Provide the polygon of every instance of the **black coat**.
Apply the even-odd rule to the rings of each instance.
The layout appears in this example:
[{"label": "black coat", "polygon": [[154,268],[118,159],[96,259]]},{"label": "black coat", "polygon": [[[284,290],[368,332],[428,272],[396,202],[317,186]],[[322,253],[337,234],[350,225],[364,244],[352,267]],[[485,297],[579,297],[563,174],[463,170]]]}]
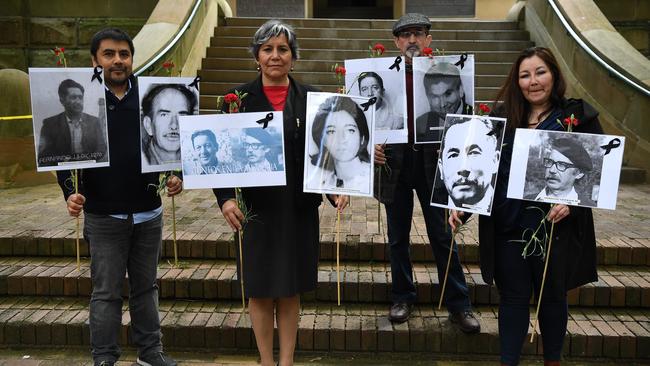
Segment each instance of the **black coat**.
[{"label": "black coat", "polygon": [[[583,207],[570,206],[570,215],[555,225],[547,279],[554,284],[551,288],[566,291],[597,280],[595,231],[591,209]],[[506,231],[507,217],[515,212],[517,219],[521,220],[520,200],[506,199],[499,204],[495,201],[491,216],[479,216],[480,267],[484,281],[489,284],[493,283],[495,268],[495,247],[497,234]],[[582,100],[570,99],[564,101],[560,107],[562,119],[573,114],[580,122],[578,126],[574,127],[573,132],[602,134],[603,131],[598,119],[598,111]],[[505,198],[508,182],[508,175],[512,152],[511,146],[508,153],[502,152],[495,196],[499,196],[499,191]]]},{"label": "black coat", "polygon": [[39,166],[51,166],[55,165],[59,162],[67,161],[71,159],[78,160],[95,160],[98,162],[103,162],[107,161],[106,146],[106,138],[102,127],[98,118],[82,112],[81,123],[81,129],[82,133],[81,142],[83,154],[93,154],[93,156],[78,158],[73,157],[71,141],[71,136],[65,112],[63,112],[57,115],[44,119],[40,135],[39,146]]}]

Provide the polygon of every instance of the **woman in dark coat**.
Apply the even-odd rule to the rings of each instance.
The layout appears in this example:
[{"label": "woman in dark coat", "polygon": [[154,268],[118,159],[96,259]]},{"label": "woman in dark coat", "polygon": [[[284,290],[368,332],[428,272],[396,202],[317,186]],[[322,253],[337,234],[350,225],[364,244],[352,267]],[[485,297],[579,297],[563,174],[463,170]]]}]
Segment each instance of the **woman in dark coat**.
[{"label": "woman in dark coat", "polygon": [[[499,333],[502,365],[517,365],[529,326],[531,294],[537,300],[541,285],[545,258],[539,251],[523,253],[525,242],[546,214],[545,224],[536,237],[544,239],[550,230],[551,222],[555,222],[552,247],[539,315],[539,325],[543,344],[545,365],[559,365],[568,318],[567,291],[590,282],[597,281],[596,264],[596,244],[592,213],[588,208],[558,204],[553,206],[543,203],[506,198],[515,129],[524,128],[563,131],[567,128],[557,123],[572,115],[578,119],[578,125],[573,127],[573,133],[603,133],[595,109],[582,100],[565,99],[566,84],[555,58],[549,49],[535,46],[523,51],[514,64],[496,99],[503,102],[496,107],[494,114],[508,119],[491,216],[479,216],[480,265],[484,281],[490,285],[494,279],[500,295],[499,314]],[[449,221],[453,228],[462,221],[463,213],[453,211]],[[527,209],[533,206],[540,209]]]},{"label": "woman in dark coat", "polygon": [[[240,112],[283,111],[286,176],[286,186],[242,188],[243,199],[253,218],[245,224],[242,247],[244,260],[243,276],[253,330],[263,366],[274,365],[273,348],[274,313],[277,321],[280,347],[279,364],[283,366],[292,366],[299,318],[299,294],[314,290],[317,283],[319,228],[318,208],[322,200],[319,194],[302,193],[303,178],[306,104],[307,92],[315,89],[297,82],[288,75],[298,56],[298,46],[292,27],[272,19],[260,27],[255,34],[251,48],[260,72],[259,77],[253,81],[235,88],[240,94],[247,94],[241,101]],[[241,230],[243,215],[236,203],[234,189],[215,189],[215,193],[224,217],[233,230]],[[348,196],[329,196],[330,200],[341,211],[347,204]]]}]

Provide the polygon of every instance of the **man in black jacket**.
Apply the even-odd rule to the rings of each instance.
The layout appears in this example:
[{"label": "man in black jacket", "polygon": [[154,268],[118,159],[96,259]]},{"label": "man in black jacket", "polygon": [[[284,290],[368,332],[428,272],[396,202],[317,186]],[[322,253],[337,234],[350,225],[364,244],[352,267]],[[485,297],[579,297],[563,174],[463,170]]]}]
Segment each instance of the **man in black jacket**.
[{"label": "man in black jacket", "polygon": [[[409,242],[413,208],[413,190],[415,190],[421,205],[430,244],[436,260],[440,284],[443,280],[452,234],[446,230],[443,209],[429,205],[435,172],[439,144],[414,145],[413,88],[412,58],[421,55],[424,48],[429,46],[432,38],[428,32],[431,27],[429,19],[421,14],[405,14],[393,26],[394,42],[406,59],[406,87],[408,111],[408,124],[409,144],[375,145],[375,163],[379,165],[387,164],[391,169],[381,169],[375,178],[383,180],[374,186],[382,189],[375,192],[377,197],[385,206],[387,215],[388,235],[390,250],[392,285],[392,304],[388,318],[393,322],[400,323],[408,320],[413,304],[416,300],[416,290],[413,282],[409,248]],[[444,299],[449,312],[449,320],[458,325],[463,332],[474,333],[480,331],[480,325],[472,313],[466,281],[456,252],[453,253]]]},{"label": "man in black jacket", "polygon": [[[161,200],[156,191],[158,173],[141,174],[138,92],[136,80],[132,73],[133,44],[129,36],[119,29],[105,29],[95,34],[91,42],[92,65],[103,67],[106,87],[107,121],[109,141],[110,167],[83,170],[80,175],[78,195],[69,190],[69,172],[58,171],[58,180],[67,201],[68,212],[72,216],[78,216],[84,210],[84,236],[89,244],[91,259],[91,279],[93,287],[89,309],[90,335],[94,366],[110,366],[115,364],[121,353],[117,342],[121,328],[122,310],[122,286],[127,270],[129,278],[129,309],[131,317],[131,339],[138,348],[137,365],[172,366],[177,363],[162,352],[156,273],[162,238],[162,211]],[[182,181],[173,175],[167,182],[167,195],[172,196],[182,192]]]}]

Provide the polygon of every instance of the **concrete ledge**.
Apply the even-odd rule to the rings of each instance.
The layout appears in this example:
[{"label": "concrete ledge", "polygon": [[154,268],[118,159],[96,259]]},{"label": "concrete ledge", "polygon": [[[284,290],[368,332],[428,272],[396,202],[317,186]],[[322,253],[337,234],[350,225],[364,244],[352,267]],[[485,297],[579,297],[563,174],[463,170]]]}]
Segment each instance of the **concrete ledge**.
[{"label": "concrete ledge", "polygon": [[[160,0],[146,23],[139,33],[133,38],[136,51],[134,59],[134,70],[144,75],[154,75],[163,73],[162,63],[166,61],[173,61],[178,68],[173,71],[185,76],[195,76],[202,60],[205,55],[205,50],[216,26],[219,17],[218,10],[222,9],[226,16],[232,16],[232,12],[226,0]],[[189,26],[178,41],[170,47],[171,42],[183,29],[192,12],[199,2],[198,8]],[[141,69],[153,61],[157,60],[145,70]],[[161,52],[166,53],[160,57]]]},{"label": "concrete ledge", "polygon": [[[585,99],[600,112],[600,121],[607,133],[626,136],[624,164],[650,169],[650,129],[646,128],[645,120],[650,113],[650,97],[616,77],[596,61],[570,36],[559,18],[546,0],[527,0],[526,4],[525,17],[525,26],[535,43],[551,48],[560,61],[560,65],[569,85],[568,95]],[[557,3],[563,15],[578,34],[594,51],[610,65],[631,79],[650,89],[650,61],[633,48],[613,27],[591,0],[558,0]]]}]

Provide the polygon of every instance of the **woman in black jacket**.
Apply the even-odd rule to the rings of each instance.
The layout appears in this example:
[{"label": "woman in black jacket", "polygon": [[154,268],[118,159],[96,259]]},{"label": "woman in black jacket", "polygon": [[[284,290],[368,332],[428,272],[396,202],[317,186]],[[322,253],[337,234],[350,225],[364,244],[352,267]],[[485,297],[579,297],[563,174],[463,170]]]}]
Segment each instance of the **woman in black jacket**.
[{"label": "woman in black jacket", "polygon": [[[568,318],[567,291],[590,282],[597,281],[596,264],[596,245],[592,212],[587,208],[557,204],[552,206],[548,204],[506,198],[515,129],[524,128],[561,131],[565,129],[559,122],[572,115],[579,121],[572,131],[580,133],[603,133],[595,109],[582,100],[565,99],[566,83],[559,69],[557,61],[549,49],[535,46],[523,51],[514,64],[496,99],[502,102],[495,109],[494,115],[507,118],[507,123],[491,216],[479,216],[480,265],[484,281],[490,285],[494,279],[500,295],[499,312],[499,334],[502,365],[517,365],[529,325],[531,295],[539,296],[544,266],[544,255],[523,253],[525,244],[521,240],[528,241],[544,216],[542,212],[547,213],[544,227],[536,236],[544,239],[550,230],[551,222],[555,222],[553,242],[539,316],[539,325],[542,337],[545,365],[559,365]],[[463,213],[453,211],[449,221],[453,228],[462,221]],[[532,206],[542,209],[526,209]]]},{"label": "woman in black jacket", "polygon": [[[241,95],[245,94],[238,112],[283,111],[286,179],[286,186],[242,188],[243,199],[253,218],[246,223],[243,236],[244,278],[245,294],[249,299],[249,311],[262,366],[274,365],[273,348],[274,313],[277,321],[280,347],[279,364],[283,366],[292,366],[299,318],[299,294],[314,290],[317,283],[319,228],[318,208],[322,200],[320,194],[302,193],[303,179],[306,105],[307,91],[315,91],[312,87],[298,83],[288,75],[298,56],[298,47],[294,31],[291,27],[276,20],[270,20],[259,28],[254,36],[251,51],[256,60],[260,74],[254,81],[235,88]],[[231,189],[214,189],[224,217],[233,230],[241,230],[244,217],[235,200],[235,192]],[[348,196],[330,196],[330,200],[341,210],[347,205]]]}]

